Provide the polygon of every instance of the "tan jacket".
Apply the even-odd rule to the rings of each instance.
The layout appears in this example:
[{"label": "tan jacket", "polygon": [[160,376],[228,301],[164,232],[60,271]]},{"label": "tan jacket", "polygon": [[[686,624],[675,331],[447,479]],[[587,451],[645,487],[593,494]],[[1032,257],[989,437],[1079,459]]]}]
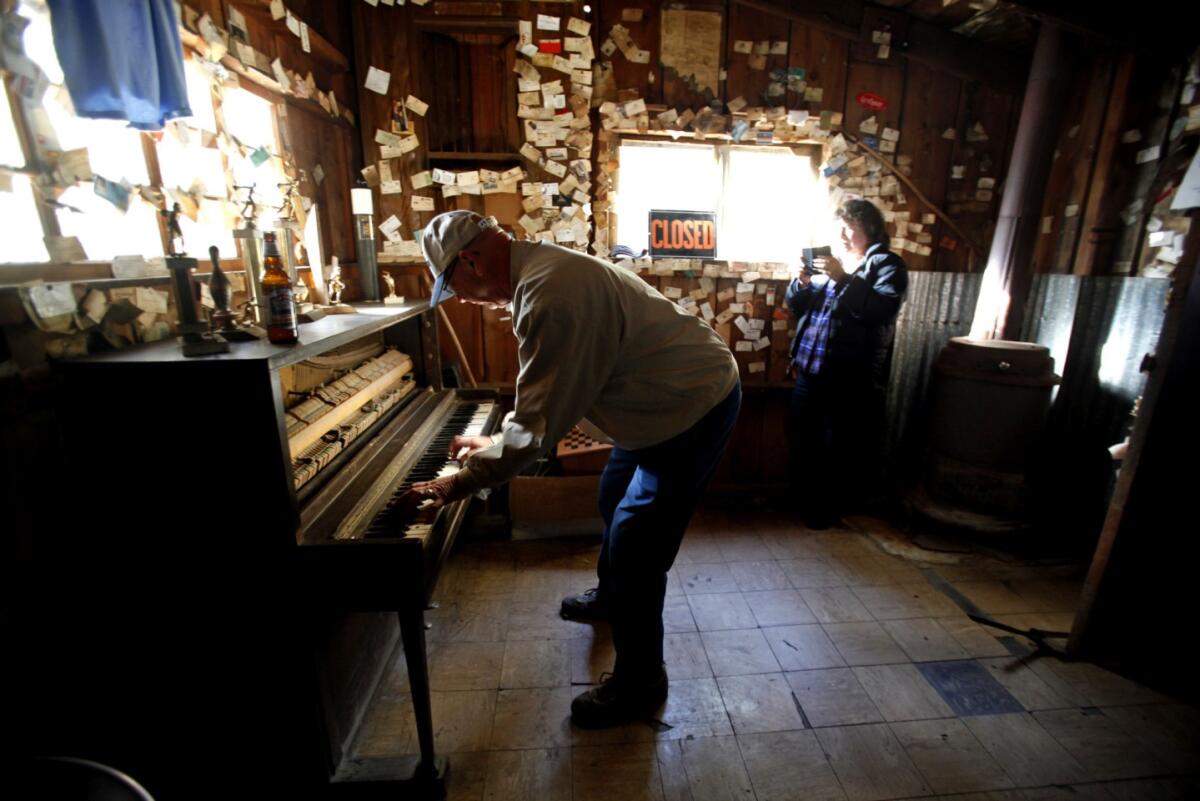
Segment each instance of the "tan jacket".
[{"label": "tan jacket", "polygon": [[548,243],[514,241],[511,256],[513,326],[520,352],[514,411],[505,421],[498,443],[472,456],[461,475],[474,491],[508,481],[560,439],[574,425],[584,419],[621,448],[633,450],[661,443],[687,430],[732,390],[738,380],[738,367],[726,344],[709,326],[654,290],[634,273],[601,260]]}]

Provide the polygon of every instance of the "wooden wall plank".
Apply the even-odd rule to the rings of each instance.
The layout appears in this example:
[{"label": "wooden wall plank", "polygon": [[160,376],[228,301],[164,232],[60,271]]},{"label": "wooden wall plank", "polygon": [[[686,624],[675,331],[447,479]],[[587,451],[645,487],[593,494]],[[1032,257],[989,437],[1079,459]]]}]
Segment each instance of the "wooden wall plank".
[{"label": "wooden wall plank", "polygon": [[[336,256],[342,261],[354,261],[355,249],[352,217],[349,202],[349,191],[357,174],[356,161],[356,131],[347,127],[330,123],[327,117],[306,107],[291,104],[287,109],[286,123],[293,156],[298,168],[303,169],[308,180],[299,187],[303,193],[319,204],[319,220],[327,264],[332,256]],[[319,185],[312,179],[314,169],[319,163],[325,176]]]},{"label": "wooden wall plank", "polygon": [[[908,62],[900,138],[897,153],[912,157],[911,180],[930,202],[944,208],[950,160],[954,149],[954,141],[943,137],[944,132],[955,125],[961,81],[953,76],[935,72],[917,62]],[[936,268],[943,225],[939,222],[928,229],[932,236],[932,255],[927,257],[905,252],[904,259],[911,270],[927,270]],[[909,193],[907,208],[918,220],[920,215],[931,211]]]},{"label": "wooden wall plank", "polygon": [[[377,129],[390,130],[392,102],[422,91],[414,67],[420,68],[421,60],[412,56],[416,52],[417,38],[409,10],[371,6],[357,2],[352,9],[354,47],[355,84],[360,110],[359,132],[365,166],[378,163],[381,147],[374,141]],[[411,212],[411,186],[407,176],[426,167],[425,147],[417,150],[391,162],[392,175],[401,179],[403,190],[401,194],[382,195],[377,187],[374,191],[376,225],[394,214],[404,223],[400,233],[410,239],[414,229],[428,221],[429,213]],[[370,67],[390,72],[388,95],[380,95],[363,87]],[[413,128],[422,143],[428,142],[428,129],[424,119],[414,115],[411,119]]]},{"label": "wooden wall plank", "polygon": [[806,70],[808,85],[821,87],[823,91],[822,101],[809,103],[796,93],[788,93],[789,108],[806,108],[813,113],[823,110],[844,111],[846,102],[845,91],[848,68],[849,41],[829,32],[794,22],[791,26],[788,65],[789,69],[802,68]]},{"label": "wooden wall plank", "polygon": [[[722,90],[726,83],[720,80],[711,92],[697,92],[690,88],[687,83],[678,76],[672,68],[662,67],[660,72],[661,78],[661,102],[668,106],[679,110],[688,109],[699,110],[714,100],[722,98]],[[722,26],[720,66],[725,69],[729,63],[728,38],[728,23],[724,2],[687,2],[686,10],[707,11],[719,13],[722,19]]]},{"label": "wooden wall plank", "polygon": [[[481,306],[452,300],[443,305],[450,321],[463,347],[473,374],[478,381],[483,381],[486,374],[486,360],[487,340]],[[439,320],[439,341],[443,364],[456,363],[460,361],[459,357],[443,321]],[[463,376],[464,385],[467,377]]]},{"label": "wooden wall plank", "polygon": [[[599,3],[599,19],[594,27],[597,59],[603,59],[599,46],[608,38],[613,25],[619,24],[628,29],[632,40],[639,48],[651,52],[648,65],[630,62],[618,48],[611,57],[615,84],[618,89],[638,89],[649,104],[662,102],[660,55],[660,21],[658,0],[604,0]],[[643,17],[640,22],[622,21],[622,12],[626,9],[642,9]]]},{"label": "wooden wall plank", "polygon": [[[754,54],[734,53],[734,43],[739,40],[750,41],[757,45],[762,42],[784,42],[790,51],[790,24],[787,19],[767,14],[732,3],[729,12],[726,38],[727,90],[727,101],[742,96],[750,106],[772,107],[784,104],[787,95],[771,97],[767,95],[768,86],[771,82],[770,71],[774,69],[788,69],[788,54],[769,54],[763,59],[756,59]],[[752,64],[761,62],[765,65],[761,69],[755,69]]]},{"label": "wooden wall plank", "polygon": [[[1011,144],[1008,140],[1019,110],[1020,100],[976,84],[966,83],[960,98],[956,141],[950,167],[963,166],[963,179],[949,180],[946,212],[985,252],[971,256],[963,242],[959,241],[953,250],[945,249],[938,256],[938,269],[946,271],[982,270],[998,212],[1003,180]],[[992,178],[995,182],[992,199],[988,201],[976,200],[979,178]],[[967,141],[967,132],[977,121],[981,124],[987,137],[986,141]]]},{"label": "wooden wall plank", "polygon": [[[905,72],[901,63],[891,64],[870,63],[850,59],[847,75],[843,124],[844,130],[856,136],[860,135],[859,126],[862,120],[874,116],[879,124],[879,129],[881,133],[884,127],[900,128],[904,106]],[[881,111],[869,109],[859,104],[855,98],[863,92],[879,95],[887,101],[887,108]]]},{"label": "wooden wall plank", "polygon": [[[1083,214],[1096,163],[1098,148],[1117,62],[1115,53],[1105,52],[1096,55],[1086,76],[1081,76],[1077,83],[1082,89],[1084,103],[1074,136],[1070,135],[1073,125],[1066,133],[1077,149],[1071,157],[1061,148],[1059,159],[1067,158],[1070,178],[1063,200],[1063,217],[1069,223],[1059,244],[1052,267],[1055,272],[1067,273],[1071,271],[1081,237]],[[1066,216],[1067,207],[1073,207],[1071,217]]]},{"label": "wooden wall plank", "polygon": [[[1050,166],[1040,217],[1042,224],[1033,256],[1034,271],[1039,272],[1062,272],[1063,250],[1072,249],[1076,241],[1087,177],[1086,172],[1081,186],[1077,180],[1075,163],[1078,159],[1087,158],[1089,168],[1098,123],[1097,104],[1102,115],[1107,95],[1091,98],[1089,92],[1073,92],[1068,96],[1057,136],[1054,159]],[[1105,66],[1103,54],[1079,60],[1075,67],[1074,84],[1091,85],[1097,78],[1097,72],[1102,73],[1105,84],[1111,80],[1111,61]],[[1091,108],[1089,124],[1085,118]],[[1069,207],[1073,207],[1074,215],[1068,213]],[[1047,217],[1050,225],[1046,227]]]},{"label": "wooden wall plank", "polygon": [[1120,222],[1119,213],[1121,202],[1126,195],[1132,170],[1121,168],[1117,157],[1122,148],[1129,107],[1131,82],[1137,60],[1131,53],[1121,54],[1118,59],[1097,147],[1096,167],[1089,187],[1088,198],[1081,225],[1081,235],[1072,272],[1076,274],[1089,275],[1098,272],[1108,272]]},{"label": "wooden wall plank", "polygon": [[481,318],[485,336],[484,352],[485,366],[480,380],[490,384],[507,385],[515,385],[518,369],[517,341],[512,329],[511,311],[499,310],[481,309]]}]

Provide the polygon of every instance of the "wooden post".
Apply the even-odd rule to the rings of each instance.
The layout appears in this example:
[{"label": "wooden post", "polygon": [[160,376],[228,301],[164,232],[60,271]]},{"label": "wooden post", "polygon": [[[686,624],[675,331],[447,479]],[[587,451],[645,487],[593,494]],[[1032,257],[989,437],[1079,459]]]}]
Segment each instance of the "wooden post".
[{"label": "wooden post", "polygon": [[1133,53],[1125,53],[1120,58],[1114,79],[1097,151],[1094,171],[1091,180],[1080,230],[1081,234],[1071,273],[1079,275],[1106,274],[1111,272],[1110,258],[1119,230],[1116,225],[1119,213],[1118,203],[1121,195],[1110,191],[1110,178],[1116,165],[1115,161],[1120,144],[1128,94],[1136,58]]}]

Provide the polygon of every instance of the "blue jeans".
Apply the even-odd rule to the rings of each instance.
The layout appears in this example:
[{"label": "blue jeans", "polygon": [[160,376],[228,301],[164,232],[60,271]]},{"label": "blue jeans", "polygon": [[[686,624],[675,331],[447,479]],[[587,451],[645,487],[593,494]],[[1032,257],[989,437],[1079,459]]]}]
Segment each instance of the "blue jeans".
[{"label": "blue jeans", "polygon": [[597,570],[601,597],[611,609],[616,658],[614,675],[635,681],[657,677],[663,662],[663,612],[667,575],[700,498],[718,464],[732,432],[741,402],[741,382],[690,429],[660,444],[637,450],[613,449],[600,481],[599,505],[605,528]]}]

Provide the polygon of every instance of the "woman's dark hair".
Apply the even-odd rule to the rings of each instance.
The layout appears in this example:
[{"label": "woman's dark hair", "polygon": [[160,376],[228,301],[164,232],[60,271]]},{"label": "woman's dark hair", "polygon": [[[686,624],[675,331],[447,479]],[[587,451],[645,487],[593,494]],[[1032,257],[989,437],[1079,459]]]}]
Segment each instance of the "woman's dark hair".
[{"label": "woman's dark hair", "polygon": [[883,216],[877,207],[869,201],[864,199],[855,199],[844,202],[838,209],[835,216],[848,223],[856,223],[860,226],[867,238],[869,245],[881,243],[885,249],[890,247],[890,239]]}]

